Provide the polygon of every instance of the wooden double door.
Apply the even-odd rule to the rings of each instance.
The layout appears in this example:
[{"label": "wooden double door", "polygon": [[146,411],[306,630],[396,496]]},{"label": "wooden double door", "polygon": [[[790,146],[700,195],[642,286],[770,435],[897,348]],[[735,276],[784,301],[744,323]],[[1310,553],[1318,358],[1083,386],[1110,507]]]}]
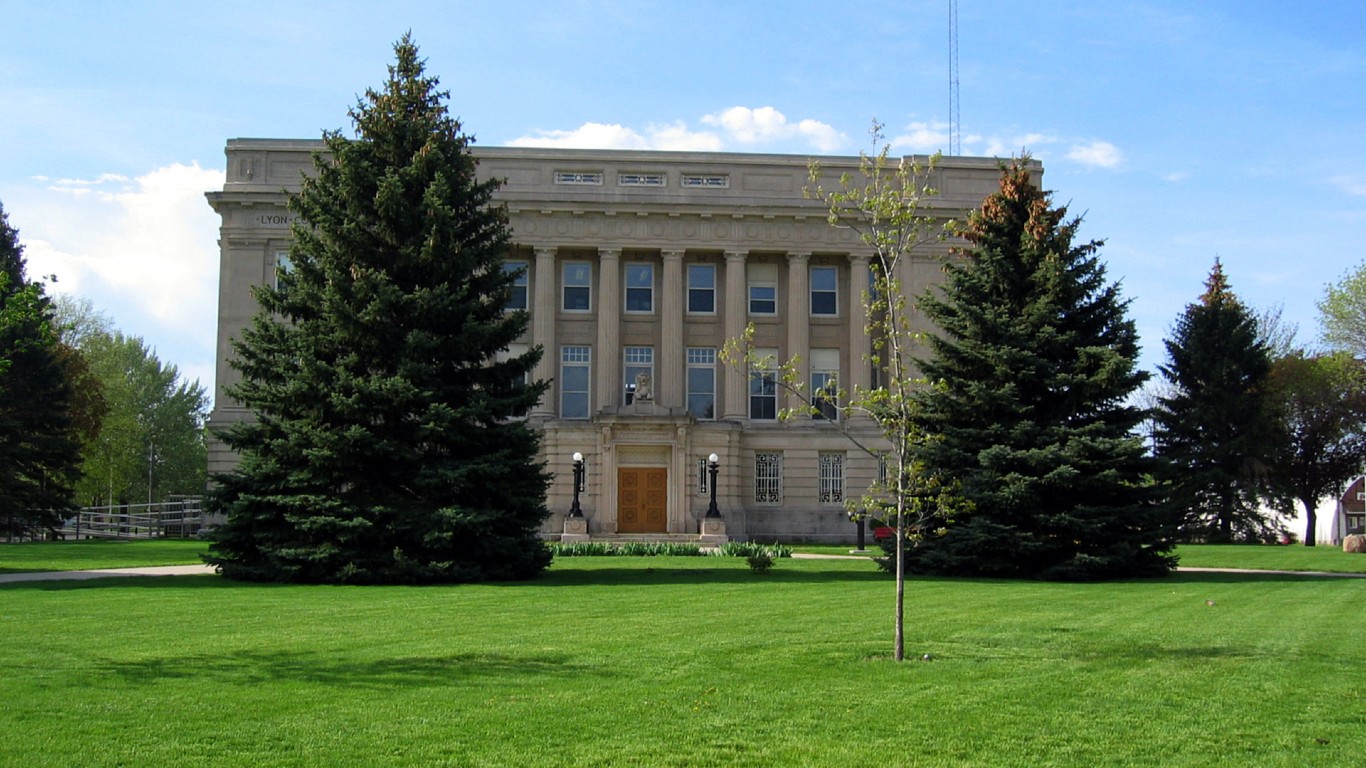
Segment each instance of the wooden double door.
[{"label": "wooden double door", "polygon": [[624,467],[618,469],[617,527],[618,533],[667,533],[667,469],[648,467]]}]

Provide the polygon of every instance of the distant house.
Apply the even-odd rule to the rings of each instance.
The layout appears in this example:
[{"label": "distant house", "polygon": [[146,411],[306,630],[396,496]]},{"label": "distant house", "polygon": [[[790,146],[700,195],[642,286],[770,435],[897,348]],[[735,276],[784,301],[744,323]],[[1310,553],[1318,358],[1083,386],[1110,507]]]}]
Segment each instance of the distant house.
[{"label": "distant house", "polygon": [[1338,500],[1336,511],[1331,530],[1332,543],[1338,544],[1348,534],[1366,532],[1366,475],[1353,480]]}]

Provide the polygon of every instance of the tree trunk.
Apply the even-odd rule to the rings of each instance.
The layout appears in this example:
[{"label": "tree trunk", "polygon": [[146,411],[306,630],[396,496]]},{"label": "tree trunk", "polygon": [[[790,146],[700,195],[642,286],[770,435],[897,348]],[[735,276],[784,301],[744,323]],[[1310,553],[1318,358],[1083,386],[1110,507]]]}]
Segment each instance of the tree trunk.
[{"label": "tree trunk", "polygon": [[894,660],[899,662],[904,660],[904,579],[905,555],[904,548],[905,534],[904,527],[905,523],[904,510],[900,507],[905,502],[899,502],[898,506],[897,523],[895,530],[896,542],[895,555],[896,559],[895,566],[895,619],[894,642]]},{"label": "tree trunk", "polygon": [[1316,546],[1316,500],[1300,499],[1306,511],[1307,531],[1304,540],[1304,546]]}]

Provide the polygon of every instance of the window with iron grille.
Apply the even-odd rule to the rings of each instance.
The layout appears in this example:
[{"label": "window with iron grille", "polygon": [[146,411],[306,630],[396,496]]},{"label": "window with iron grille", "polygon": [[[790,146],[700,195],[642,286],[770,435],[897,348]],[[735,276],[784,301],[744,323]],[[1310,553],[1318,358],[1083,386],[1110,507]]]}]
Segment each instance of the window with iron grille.
[{"label": "window with iron grille", "polygon": [[838,504],[844,502],[844,461],[845,457],[844,453],[822,452],[819,456],[819,470],[818,483],[819,503],[826,504]]},{"label": "window with iron grille", "polygon": [[782,454],[777,452],[755,452],[755,477],[754,500],[756,504],[779,504],[782,500]]}]

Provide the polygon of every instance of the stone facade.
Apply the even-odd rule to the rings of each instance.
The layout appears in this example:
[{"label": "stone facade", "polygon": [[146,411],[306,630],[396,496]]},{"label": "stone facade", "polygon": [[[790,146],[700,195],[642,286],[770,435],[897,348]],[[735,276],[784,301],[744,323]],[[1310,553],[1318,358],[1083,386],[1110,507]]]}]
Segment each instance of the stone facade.
[{"label": "stone facade", "polygon": [[[506,180],[497,197],[508,209],[515,242],[507,261],[527,271],[515,301],[531,311],[531,328],[519,345],[545,348],[536,377],[554,381],[544,400],[525,417],[541,432],[543,457],[556,477],[549,496],[546,535],[562,534],[572,498],[572,454],[584,454],[586,473],[581,500],[590,536],[628,532],[699,534],[709,502],[708,454],[718,455],[717,500],[729,538],[848,541],[854,532],[842,504],[859,496],[878,471],[876,459],[855,448],[841,426],[873,445],[881,440],[872,421],[855,419],[842,426],[817,417],[778,422],[775,411],[795,404],[718,360],[724,342],[754,325],[756,345],[785,359],[799,357],[802,380],[817,383],[831,376],[845,389],[874,385],[862,297],[869,284],[869,253],[852,231],[830,227],[820,203],[803,197],[809,158],[783,155],[505,148],[476,148],[482,174]],[[312,141],[237,139],[227,143],[227,183],[207,198],[222,218],[217,381],[211,429],[251,416],[225,393],[239,375],[227,365],[232,340],[258,309],[249,289],[272,280],[278,260],[287,258],[291,217],[284,204],[322,144]],[[936,172],[936,214],[959,219],[996,189],[999,171],[992,158],[943,158]],[[905,265],[901,284],[913,296],[938,279],[945,243],[935,243]],[[831,187],[841,172],[857,173],[857,157],[821,157]],[[210,472],[229,470],[237,459],[215,439],[210,447]]]}]

